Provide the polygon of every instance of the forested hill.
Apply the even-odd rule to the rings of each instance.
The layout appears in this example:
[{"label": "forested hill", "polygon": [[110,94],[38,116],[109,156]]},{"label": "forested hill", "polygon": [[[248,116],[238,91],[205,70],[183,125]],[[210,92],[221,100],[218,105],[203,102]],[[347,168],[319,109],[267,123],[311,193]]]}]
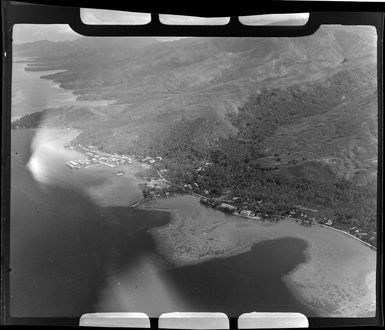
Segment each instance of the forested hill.
[{"label": "forested hill", "polygon": [[[78,141],[111,151],[162,155],[167,158],[177,158],[181,164],[209,157],[216,150],[227,150],[226,143],[234,147],[228,151],[240,159],[239,152],[244,151],[257,164],[263,168],[284,171],[290,167],[313,161],[327,167],[339,178],[355,179],[361,183],[374,176],[376,153],[376,33],[373,27],[347,26],[324,26],[311,36],[295,38],[186,38],[169,42],[162,42],[153,38],[80,38],[74,41],[62,42],[41,41],[14,46],[15,56],[37,56],[37,62],[29,66],[26,70],[63,69],[67,71],[44,77],[60,83],[62,87],[74,89],[80,98],[114,100],[114,104],[107,107],[73,107],[46,111],[20,120],[17,125],[28,125],[43,118],[56,125],[61,124],[83,129]],[[287,170],[292,174],[305,173],[306,171]],[[361,120],[363,126],[358,126],[357,117]],[[326,146],[321,152],[319,145]]]}]

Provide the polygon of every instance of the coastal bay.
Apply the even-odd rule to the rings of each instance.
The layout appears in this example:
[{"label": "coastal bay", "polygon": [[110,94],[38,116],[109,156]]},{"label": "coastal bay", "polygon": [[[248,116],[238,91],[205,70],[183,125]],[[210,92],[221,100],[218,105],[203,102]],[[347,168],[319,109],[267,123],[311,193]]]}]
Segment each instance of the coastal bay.
[{"label": "coastal bay", "polygon": [[306,253],[307,259],[284,277],[284,281],[296,297],[308,305],[321,316],[347,317],[359,314],[368,317],[373,317],[375,310],[375,289],[374,285],[376,252],[355,239],[329,229],[317,226],[307,227],[300,225],[291,219],[274,222],[250,220],[229,215],[201,206],[198,198],[193,196],[179,196],[171,198],[150,201],[141,206],[141,208],[170,210],[173,218],[168,225],[155,228],[151,230],[160,249],[167,259],[180,266],[195,264],[211,260],[215,258],[226,258],[244,253],[251,250],[254,244],[268,240],[275,240],[289,237],[304,240],[307,244]]},{"label": "coastal bay", "polygon": [[[373,282],[375,271],[375,252],[355,239],[351,238],[327,228],[317,226],[305,227],[291,220],[276,222],[253,220],[230,215],[201,205],[197,197],[189,195],[178,195],[174,197],[150,200],[141,205],[136,212],[144,212],[142,216],[128,221],[141,225],[144,220],[143,215],[149,212],[147,218],[156,215],[162,219],[169,219],[165,224],[148,229],[155,242],[154,256],[159,253],[162,258],[156,262],[152,261],[154,257],[146,258],[146,267],[141,270],[141,265],[135,272],[149,275],[141,279],[136,276],[126,278],[125,273],[110,274],[108,282],[125,284],[127,290],[136,296],[147,286],[146,278],[151,282],[160,277],[179,285],[169,285],[167,294],[161,288],[163,284],[152,288],[158,292],[162,292],[168,297],[167,310],[159,309],[156,304],[149,303],[151,292],[131,304],[145,308],[151,316],[183,305],[188,310],[203,308],[215,308],[202,298],[197,302],[190,284],[182,285],[183,278],[196,279],[195,273],[207,269],[202,281],[194,282],[198,292],[208,285],[218,308],[227,308],[229,315],[237,315],[239,303],[244,307],[249,305],[258,310],[274,306],[244,297],[232,305],[221,305],[220,293],[223,282],[216,285],[210,274],[218,274],[222,268],[226,269],[239,262],[238,274],[249,274],[247,284],[238,286],[241,293],[250,285],[261,266],[267,267],[274,280],[264,283],[269,287],[274,286],[285,298],[286,304],[275,304],[279,310],[290,310],[290,306],[296,306],[308,316],[346,316],[359,314],[367,317],[373,315],[375,298]],[[125,191],[136,198],[141,198],[138,182],[119,177],[108,167],[98,167],[75,170],[71,170],[64,166],[65,159],[70,159],[65,157],[55,161],[61,162],[62,170],[50,175],[54,177],[65,171],[66,184],[83,190],[95,204],[108,209],[112,207],[123,206],[128,210]],[[99,310],[119,310],[124,311],[126,307],[120,300],[116,285],[110,284],[103,288],[98,305]],[[77,133],[70,130],[47,130],[58,135],[52,140],[58,144],[68,143]],[[277,269],[280,259],[290,255],[292,262],[281,274]],[[272,242],[272,246],[260,248],[262,242]],[[269,260],[268,264],[260,259],[261,253]],[[64,149],[70,153],[67,157],[74,157],[73,150]],[[232,281],[241,284],[241,280],[233,276]],[[30,130],[17,130],[18,135],[25,131],[38,133]],[[279,251],[280,256],[271,255],[272,251]],[[164,266],[163,257],[171,266]],[[292,248],[300,243],[301,248]],[[229,295],[236,294],[230,290]],[[135,171],[129,174],[135,176]],[[245,259],[249,262],[240,262]]]}]

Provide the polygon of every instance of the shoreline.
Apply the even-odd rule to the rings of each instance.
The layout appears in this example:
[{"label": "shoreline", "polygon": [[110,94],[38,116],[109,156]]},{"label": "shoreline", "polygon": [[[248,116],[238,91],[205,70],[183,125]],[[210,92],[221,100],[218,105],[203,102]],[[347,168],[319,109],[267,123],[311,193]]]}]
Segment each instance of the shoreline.
[{"label": "shoreline", "polygon": [[[159,207],[155,207],[147,206],[146,203],[158,200],[158,198],[152,199],[145,198],[134,204],[138,204],[132,207],[143,209],[154,210],[162,212],[167,212],[171,215],[172,221],[178,222],[174,219],[176,215],[175,210]],[[377,252],[376,247],[347,232],[343,230],[330,226],[318,223],[312,223],[313,226],[317,226],[338,232],[356,240],[373,250]],[[259,220],[252,217],[244,216],[230,213],[225,215],[228,216],[246,219],[256,221],[261,225],[266,221],[270,224],[270,220]],[[298,218],[288,217],[281,217],[282,219],[278,221],[293,221],[295,222],[302,220]],[[203,261],[186,261],[182,263],[187,265],[199,263]],[[178,195],[169,198],[185,196],[190,194],[184,195],[180,194],[176,194]],[[246,252],[240,246],[240,248],[234,250],[241,250],[241,253]],[[195,193],[191,194],[197,197],[201,197],[203,196]],[[226,257],[231,256],[226,254],[225,258]],[[215,211],[221,212],[219,209]]]},{"label": "shoreline", "polygon": [[[376,251],[378,251],[377,250],[376,246],[374,246],[358,237],[342,229],[337,228],[331,225],[326,225],[321,223],[315,222],[311,222],[311,225],[317,225],[321,227],[328,228],[344,234],[359,241],[365,245]],[[301,221],[304,219],[299,218],[275,215],[277,216],[274,216],[281,219],[278,221],[287,220],[296,220]],[[229,213],[229,215],[253,220],[260,221],[260,219],[256,219],[255,217],[242,215],[233,213]],[[191,194],[200,198],[207,198],[207,197],[197,193],[193,192],[191,192]],[[265,220],[269,221],[271,220],[267,219]]]},{"label": "shoreline", "polygon": [[81,93],[82,89],[76,89],[65,86],[65,82],[56,81],[54,75],[66,72],[68,72],[68,68],[58,67],[54,64],[41,62],[41,57],[39,56],[32,57],[28,56],[19,56],[14,57],[14,63],[23,64],[23,72],[27,73],[37,74],[39,75],[38,79],[44,80],[52,84],[52,88],[61,90],[67,93],[72,98],[67,101],[70,103],[57,106],[46,106],[36,111],[24,113],[23,115],[18,116],[17,120],[27,115],[34,113],[41,112],[47,109],[58,108],[64,106],[80,106],[103,107],[115,104],[116,99],[109,99],[101,97],[97,94],[90,93],[84,94]]},{"label": "shoreline", "polygon": [[[197,211],[190,207],[184,213],[180,211],[183,206],[170,207],[170,201],[158,200],[153,200],[142,204],[141,209],[157,210],[170,213],[170,224],[162,227],[151,229],[160,253],[171,263],[181,267],[204,262],[217,258],[224,258],[244,253],[250,251],[254,245],[262,241],[287,237],[292,237],[304,240],[308,245],[304,252],[306,260],[281,279],[299,301],[306,303],[322,317],[354,317],[361,313],[367,317],[375,315],[375,290],[372,283],[375,275],[376,252],[368,246],[364,246],[357,240],[352,240],[347,235],[345,239],[341,239],[342,232],[335,230],[331,231],[322,226],[306,227],[292,221],[269,223],[247,219],[240,222],[237,218],[226,215],[216,210]],[[189,199],[193,196],[179,198],[178,204],[183,204],[183,199]],[[215,216],[218,220],[210,218],[213,212],[218,212]],[[205,220],[199,222],[199,216]],[[200,205],[195,199],[195,206]]]},{"label": "shoreline", "polygon": [[361,243],[367,246],[372,249],[372,250],[377,251],[377,248],[374,246],[353,235],[348,232],[334,227],[321,224],[314,224],[322,227],[327,228],[341,233],[357,240]]},{"label": "shoreline", "polygon": [[[364,241],[358,237],[346,231],[332,226],[326,225],[319,223],[313,222],[312,225],[313,227],[314,225],[318,226],[339,232],[352,238],[357,240],[361,243],[367,246],[373,250],[377,252],[377,248],[369,243]],[[268,219],[265,220],[257,219],[254,217],[241,215],[239,214],[230,213],[226,215],[247,219],[261,222],[262,221],[271,221]],[[295,221],[300,221],[303,219],[291,217],[278,216],[276,217],[282,218],[278,221],[282,221],[282,220],[286,221],[290,220]],[[201,198],[206,198],[208,197],[192,192],[190,193],[186,193],[186,195],[192,195]],[[179,196],[185,196],[182,194],[177,194],[176,197]],[[166,210],[168,209],[158,208],[160,210]],[[217,210],[221,213],[223,211]]]},{"label": "shoreline", "polygon": [[[318,223],[312,223],[313,226],[318,226],[332,230],[339,232],[350,237],[351,238],[358,240],[361,243],[367,246],[372,249],[372,250],[377,251],[377,248],[374,246],[368,243],[353,235],[348,232],[341,229],[335,228],[335,227],[322,224]],[[291,220],[296,220],[300,221],[302,220],[298,218],[288,217],[281,217],[283,218],[279,221],[286,220],[284,221]],[[241,217],[247,218],[248,217],[240,216]],[[236,216],[238,215],[233,215]]]},{"label": "shoreline", "polygon": [[[187,195],[178,196],[164,199],[152,199],[138,206],[139,209],[155,210],[170,213],[170,222],[164,226],[152,228],[150,231],[155,239],[159,253],[168,261],[177,266],[184,266],[201,263],[217,258],[224,258],[241,254],[251,250],[254,245],[265,240],[287,237],[295,237],[306,241],[308,245],[305,251],[306,261],[300,264],[282,279],[287,286],[300,301],[315,305],[317,312],[321,306],[321,316],[337,316],[341,317],[356,316],[358,312],[356,306],[365,311],[372,312],[369,306],[371,302],[367,287],[373,272],[373,267],[366,260],[367,266],[359,253],[368,248],[371,254],[375,254],[375,250],[366,245],[364,250],[360,240],[354,236],[328,226],[318,226],[306,227],[301,225],[291,218],[292,221],[281,221],[277,222],[259,221],[242,216],[236,217],[232,214],[226,214],[220,211],[202,206],[197,196]],[[106,193],[105,189],[116,192],[122,184],[122,177],[114,176],[109,168],[101,169],[88,169],[93,172],[108,172],[113,181],[94,188],[102,195]],[[338,253],[331,248],[333,244],[340,245],[340,240],[352,246],[352,253],[348,257],[352,260],[345,271],[343,266],[345,255],[347,250],[343,245]],[[74,138],[80,130],[61,128],[47,130],[59,132],[59,141],[64,142],[68,136]],[[116,205],[127,206],[126,202],[116,201],[116,197],[122,195],[120,190],[117,194],[106,200],[93,196],[97,202],[107,206],[112,203]],[[351,269],[351,263],[362,269],[358,272],[356,268]],[[343,233],[346,240],[340,237]],[[176,199],[178,205],[173,204]],[[357,239],[351,241],[352,236]],[[360,303],[362,298],[364,303]]]}]

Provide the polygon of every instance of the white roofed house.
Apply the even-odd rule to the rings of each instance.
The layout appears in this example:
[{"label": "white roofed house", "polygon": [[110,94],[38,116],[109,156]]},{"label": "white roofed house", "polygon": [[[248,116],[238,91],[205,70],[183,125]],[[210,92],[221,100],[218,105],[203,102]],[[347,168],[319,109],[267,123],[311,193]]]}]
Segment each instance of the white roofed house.
[{"label": "white roofed house", "polygon": [[231,212],[235,211],[236,209],[237,208],[232,205],[226,203],[222,203],[217,207],[220,209],[224,211]]},{"label": "white roofed house", "polygon": [[248,210],[242,210],[240,213],[241,217],[242,216],[248,217],[252,215],[252,211]]}]

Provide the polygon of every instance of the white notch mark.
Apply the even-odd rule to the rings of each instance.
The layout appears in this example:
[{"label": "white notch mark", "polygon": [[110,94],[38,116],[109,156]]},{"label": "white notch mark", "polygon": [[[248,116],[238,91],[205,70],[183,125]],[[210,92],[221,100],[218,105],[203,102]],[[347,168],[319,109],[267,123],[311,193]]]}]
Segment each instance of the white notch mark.
[{"label": "white notch mark", "polygon": [[238,329],[245,329],[278,328],[308,328],[309,326],[308,320],[306,316],[300,313],[262,313],[252,312],[242,314],[238,319]]},{"label": "white notch mark", "polygon": [[159,323],[158,325],[159,329],[229,329],[229,320],[226,314],[222,313],[210,313],[204,312],[200,313],[184,312],[186,313],[178,312],[173,313],[168,313],[162,314],[159,318]]},{"label": "white notch mark", "polygon": [[150,320],[146,313],[133,313],[129,312],[127,313],[88,313],[82,315],[79,322],[79,326],[96,327],[111,327],[144,328],[150,328]]},{"label": "white notch mark", "polygon": [[292,13],[288,14],[270,14],[260,15],[240,16],[239,19],[240,23],[244,25],[255,26],[264,26],[268,25],[271,26],[275,25],[292,26],[301,26],[305,25],[308,21],[309,17],[309,13]]},{"label": "white notch mark", "polygon": [[169,25],[225,25],[229,23],[230,19],[230,17],[200,17],[192,16],[176,15],[172,15],[160,14],[159,19],[162,24]]},{"label": "white notch mark", "polygon": [[80,16],[81,20],[84,24],[95,25],[143,25],[148,24],[151,20],[151,14],[147,13],[133,12],[110,10],[85,8],[81,8],[80,12]]}]

